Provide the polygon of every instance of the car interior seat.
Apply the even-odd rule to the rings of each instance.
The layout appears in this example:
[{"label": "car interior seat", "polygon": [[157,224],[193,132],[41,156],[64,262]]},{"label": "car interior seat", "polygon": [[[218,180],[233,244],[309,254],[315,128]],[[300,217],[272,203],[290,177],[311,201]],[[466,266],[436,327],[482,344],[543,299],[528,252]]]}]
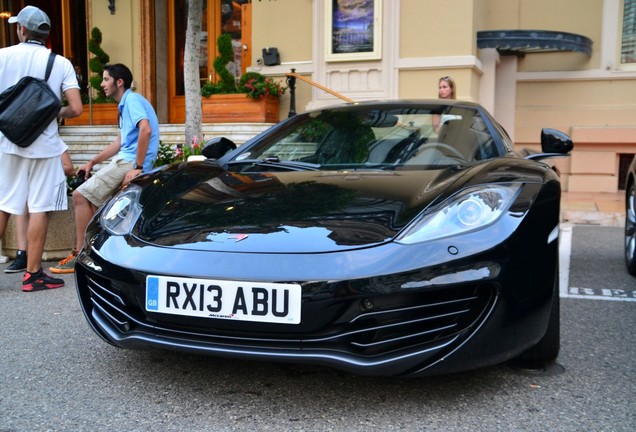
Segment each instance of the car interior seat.
[{"label": "car interior seat", "polygon": [[484,126],[483,120],[478,117],[465,117],[461,119],[453,119],[445,121],[441,126],[438,136],[438,142],[448,144],[452,146],[462,154],[468,162],[476,160],[481,160],[490,158],[494,156],[488,149],[492,148],[493,138]]}]

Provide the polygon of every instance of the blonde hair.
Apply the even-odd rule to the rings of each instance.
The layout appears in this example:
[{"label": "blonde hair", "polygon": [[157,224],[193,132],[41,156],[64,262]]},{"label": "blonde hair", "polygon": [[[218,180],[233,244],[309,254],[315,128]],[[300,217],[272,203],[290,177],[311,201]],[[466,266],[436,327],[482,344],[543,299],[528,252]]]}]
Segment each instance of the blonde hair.
[{"label": "blonde hair", "polygon": [[443,81],[447,82],[451,90],[450,100],[451,99],[456,99],[456,85],[454,79],[449,76],[444,76],[439,79],[438,84],[442,82]]}]

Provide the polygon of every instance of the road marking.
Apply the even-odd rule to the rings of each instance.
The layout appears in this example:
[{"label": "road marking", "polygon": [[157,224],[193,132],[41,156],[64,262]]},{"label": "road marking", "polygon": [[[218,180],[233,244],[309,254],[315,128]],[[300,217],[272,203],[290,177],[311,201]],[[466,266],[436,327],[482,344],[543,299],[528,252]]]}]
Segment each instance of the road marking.
[{"label": "road marking", "polygon": [[614,289],[587,288],[575,287],[569,287],[567,295],[564,297],[600,300],[623,301],[632,302],[636,302],[636,293],[633,291]]},{"label": "road marking", "polygon": [[568,224],[561,224],[560,230],[559,247],[559,277],[560,297],[568,297],[569,276],[570,264],[571,249],[572,229],[572,225]]},{"label": "road marking", "polygon": [[560,277],[560,298],[574,298],[592,300],[624,301],[629,302],[636,302],[636,292],[632,291],[613,289],[574,287],[569,287],[569,276],[572,240],[572,230],[573,226],[570,224],[561,224],[560,231],[559,251],[560,251],[559,265]]}]

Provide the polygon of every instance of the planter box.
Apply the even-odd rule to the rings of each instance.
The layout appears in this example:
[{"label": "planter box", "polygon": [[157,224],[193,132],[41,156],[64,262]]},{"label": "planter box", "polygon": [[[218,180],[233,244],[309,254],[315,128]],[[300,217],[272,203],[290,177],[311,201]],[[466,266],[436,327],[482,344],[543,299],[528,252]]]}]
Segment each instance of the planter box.
[{"label": "planter box", "polygon": [[[279,98],[271,96],[259,99],[248,98],[245,94],[221,94],[208,97],[202,97],[202,123],[278,123],[280,120],[279,109]],[[172,103],[171,110],[172,123],[185,123],[185,97],[175,98]]]},{"label": "planter box", "polygon": [[[83,105],[83,113],[78,117],[64,120],[64,125],[68,126],[89,125],[118,125],[118,104],[112,103],[104,103],[102,104],[92,104],[92,106],[87,104]],[[91,121],[91,110],[92,112],[92,124]]]},{"label": "planter box", "polygon": [[[68,196],[68,209],[63,211],[53,211],[49,213],[49,219],[47,236],[44,247],[43,256],[43,261],[49,261],[62,259],[68,256],[68,255],[75,246],[75,228],[73,204],[72,198]],[[17,249],[17,241],[15,223],[15,215],[9,219],[1,245],[0,255],[4,254],[13,259],[15,258]]]},{"label": "planter box", "polygon": [[275,123],[279,122],[279,97],[268,97],[257,99],[250,98],[243,94],[228,94],[226,95],[213,95],[208,98],[202,97],[202,121],[208,123],[233,123],[237,122],[260,123]]}]

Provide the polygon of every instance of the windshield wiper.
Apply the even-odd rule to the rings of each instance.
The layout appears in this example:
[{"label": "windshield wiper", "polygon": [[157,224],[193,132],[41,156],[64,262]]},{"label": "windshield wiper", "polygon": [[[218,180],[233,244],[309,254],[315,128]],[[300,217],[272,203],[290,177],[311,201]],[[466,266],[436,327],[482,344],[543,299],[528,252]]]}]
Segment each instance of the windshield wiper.
[{"label": "windshield wiper", "polygon": [[261,159],[256,159],[234,160],[228,162],[228,165],[247,164],[251,164],[259,166],[267,166],[284,168],[295,171],[314,170],[319,170],[322,165],[307,162],[297,161],[291,161],[285,160],[281,161],[279,157],[268,157]]}]

